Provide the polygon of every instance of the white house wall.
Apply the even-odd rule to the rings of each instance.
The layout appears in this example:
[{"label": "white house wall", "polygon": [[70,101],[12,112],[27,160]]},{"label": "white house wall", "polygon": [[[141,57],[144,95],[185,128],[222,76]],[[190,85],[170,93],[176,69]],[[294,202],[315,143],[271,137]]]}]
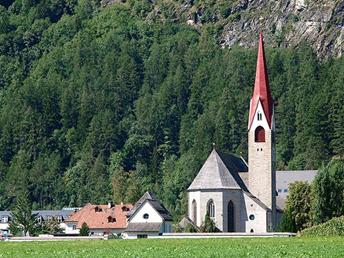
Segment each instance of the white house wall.
[{"label": "white house wall", "polygon": [[[162,217],[159,214],[152,206],[149,202],[145,202],[141,207],[130,220],[130,222],[135,223],[143,223],[147,222],[148,223],[162,223],[163,221]],[[148,219],[144,219],[143,216],[145,213],[149,214],[149,215]]]},{"label": "white house wall", "polygon": [[8,227],[9,229],[9,223],[6,223],[0,222],[0,234],[3,230],[4,231],[8,232],[9,231]]},{"label": "white house wall", "polygon": [[80,230],[78,229],[73,229],[73,226],[75,226],[76,228],[77,222],[73,223],[75,222],[69,222],[64,225],[66,225],[65,228],[65,233],[68,234],[79,234]]},{"label": "white house wall", "polygon": [[159,233],[151,232],[124,232],[122,235],[123,239],[135,239],[139,238],[136,236],[141,235],[146,235],[147,237],[148,238],[155,237],[159,236]]},{"label": "white house wall", "polygon": [[105,232],[105,234],[111,233],[112,234],[121,235],[122,232],[123,234],[124,229],[112,229],[105,228],[101,229],[90,229],[89,231],[91,235],[99,236],[103,236]]}]

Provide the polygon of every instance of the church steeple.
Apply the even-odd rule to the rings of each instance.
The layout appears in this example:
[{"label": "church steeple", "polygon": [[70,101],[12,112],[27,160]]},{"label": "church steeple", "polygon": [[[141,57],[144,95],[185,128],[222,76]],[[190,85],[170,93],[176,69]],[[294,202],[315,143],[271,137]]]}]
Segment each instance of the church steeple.
[{"label": "church steeple", "polygon": [[270,92],[268,80],[267,70],[264,53],[263,37],[260,32],[256,72],[255,82],[253,95],[251,99],[248,129],[248,142],[249,188],[250,192],[271,209],[271,217],[269,221],[269,227],[271,231],[274,228],[276,219],[276,186],[275,163],[274,119],[273,101]]},{"label": "church steeple", "polygon": [[273,112],[273,101],[270,92],[266,64],[265,60],[263,36],[261,32],[259,36],[258,58],[257,56],[256,74],[253,95],[251,99],[250,106],[248,129],[250,129],[258,106],[259,102],[261,102],[262,108],[269,127],[271,129],[272,118]]}]

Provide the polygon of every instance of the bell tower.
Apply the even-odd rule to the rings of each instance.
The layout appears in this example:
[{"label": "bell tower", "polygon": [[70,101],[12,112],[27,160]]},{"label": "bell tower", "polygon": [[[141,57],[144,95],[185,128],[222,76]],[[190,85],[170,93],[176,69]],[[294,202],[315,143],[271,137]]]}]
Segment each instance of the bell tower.
[{"label": "bell tower", "polygon": [[250,108],[248,126],[248,144],[249,186],[250,192],[271,209],[271,216],[268,220],[268,229],[273,231],[276,219],[276,179],[275,166],[274,115],[273,101],[270,92],[264,50],[263,36],[261,32],[259,38],[259,42],[255,82],[253,95],[250,102]]}]

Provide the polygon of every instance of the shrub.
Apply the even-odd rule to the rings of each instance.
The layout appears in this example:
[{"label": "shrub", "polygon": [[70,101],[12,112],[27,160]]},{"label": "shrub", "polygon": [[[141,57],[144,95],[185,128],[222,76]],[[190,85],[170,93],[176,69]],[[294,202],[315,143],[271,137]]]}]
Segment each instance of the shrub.
[{"label": "shrub", "polygon": [[324,223],[305,229],[299,234],[302,236],[344,236],[344,216],[340,216],[342,217],[337,217],[330,220]]},{"label": "shrub", "polygon": [[108,238],[109,240],[114,239],[121,239],[121,236],[114,233],[112,233],[108,235]]},{"label": "shrub", "polygon": [[207,213],[205,217],[205,219],[202,225],[201,224],[200,232],[218,232],[220,231],[216,226],[215,222],[211,219],[208,213]]},{"label": "shrub", "polygon": [[83,236],[88,236],[89,234],[89,229],[88,225],[84,222],[82,225],[81,229],[80,230],[80,235]]}]

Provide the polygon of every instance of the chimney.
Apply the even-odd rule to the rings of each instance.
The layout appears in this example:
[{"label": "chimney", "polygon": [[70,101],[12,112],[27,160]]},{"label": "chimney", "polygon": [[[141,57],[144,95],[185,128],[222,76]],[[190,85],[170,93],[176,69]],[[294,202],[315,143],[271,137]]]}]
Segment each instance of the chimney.
[{"label": "chimney", "polygon": [[112,201],[109,201],[108,204],[108,208],[110,208],[114,207],[114,205]]}]

